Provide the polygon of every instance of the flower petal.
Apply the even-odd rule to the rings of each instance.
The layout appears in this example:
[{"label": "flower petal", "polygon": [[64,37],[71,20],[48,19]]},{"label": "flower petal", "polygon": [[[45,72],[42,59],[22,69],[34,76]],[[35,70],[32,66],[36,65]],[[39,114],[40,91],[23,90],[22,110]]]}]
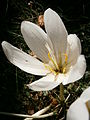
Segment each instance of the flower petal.
[{"label": "flower petal", "polygon": [[40,79],[34,82],[32,82],[32,83],[27,85],[29,88],[35,91],[44,91],[51,90],[58,86],[62,81],[61,81],[59,76],[60,75],[56,76],[52,74],[48,74],[47,76]]},{"label": "flower petal", "polygon": [[36,56],[44,62],[47,63],[49,61],[48,56],[48,51],[46,47],[45,46],[46,42],[47,43],[51,46],[49,47],[53,46],[50,44],[52,44],[50,40],[49,38],[48,40],[47,34],[38,26],[31,22],[27,21],[23,21],[21,25],[21,31],[25,41],[30,49],[36,54]]},{"label": "flower petal", "polygon": [[90,87],[85,90],[84,91],[81,95],[80,98],[85,102],[89,101],[90,99]]},{"label": "flower petal", "polygon": [[67,80],[65,80],[63,81],[63,85],[67,85],[66,84],[74,82],[78,80],[83,77],[84,74],[86,69],[86,61],[84,55],[80,55],[78,58],[77,63],[73,66],[71,66],[71,67],[67,74],[66,73]]},{"label": "flower petal", "polygon": [[21,50],[13,46],[9,43],[5,41],[2,42],[2,47],[4,51],[5,54],[10,62],[24,71],[28,73],[34,74],[37,75],[47,75],[45,74],[49,73],[49,71],[45,69],[44,64],[35,58],[27,54]]},{"label": "flower petal", "polygon": [[82,100],[83,99],[78,98],[74,103],[72,103],[67,113],[67,120],[89,120],[89,114],[87,108],[85,104]]},{"label": "flower petal", "polygon": [[57,60],[58,64],[60,61],[60,57],[61,53],[65,54],[67,46],[67,32],[65,27],[61,19],[57,13],[51,9],[50,8],[46,10],[44,14],[44,17],[45,27],[47,34],[52,42],[54,50]]},{"label": "flower petal", "polygon": [[69,34],[67,38],[68,44],[67,52],[68,58],[68,63],[72,64],[71,65],[75,64],[78,58],[81,53],[81,44],[79,38],[75,35],[77,34],[70,34],[70,36]]}]

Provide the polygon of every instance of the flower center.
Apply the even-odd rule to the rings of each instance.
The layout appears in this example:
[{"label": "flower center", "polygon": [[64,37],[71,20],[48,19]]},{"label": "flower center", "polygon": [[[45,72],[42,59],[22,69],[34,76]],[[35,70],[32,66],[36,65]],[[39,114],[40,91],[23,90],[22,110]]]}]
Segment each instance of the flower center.
[{"label": "flower center", "polygon": [[[60,65],[57,64],[55,56],[51,52],[48,52],[48,57],[50,61],[53,64],[54,67],[51,67],[49,64],[44,64],[44,65],[46,69],[50,70],[52,73],[54,73],[56,76],[57,74],[62,73],[62,74],[65,74],[67,70],[67,61],[68,61],[68,57],[67,54],[63,54],[65,59],[64,59],[64,62],[63,65],[60,64]],[[61,58],[60,58],[61,59]],[[60,61],[61,61],[61,60]]]}]

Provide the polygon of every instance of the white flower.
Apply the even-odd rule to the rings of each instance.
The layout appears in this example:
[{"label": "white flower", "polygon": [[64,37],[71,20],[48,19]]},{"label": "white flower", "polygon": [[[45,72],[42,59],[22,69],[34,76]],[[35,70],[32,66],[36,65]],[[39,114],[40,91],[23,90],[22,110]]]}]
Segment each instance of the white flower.
[{"label": "white flower", "polygon": [[31,22],[27,21],[23,21],[21,25],[21,31],[25,41],[30,49],[32,50],[39,59],[37,59],[27,54],[15,47],[5,41],[2,42],[2,46],[5,53],[10,62],[26,72],[29,73],[36,75],[44,76],[44,77],[28,85],[29,88],[36,91],[42,91],[51,90],[56,87],[61,83],[64,85],[74,82],[82,78],[85,72],[86,67],[86,63],[84,55],[81,55],[81,46],[79,38],[74,34],[70,34],[69,36],[64,25],[61,19],[56,12],[55,12],[49,8],[49,9],[46,10],[44,14],[44,21],[46,32],[46,33],[38,26],[35,24]]},{"label": "white flower", "polygon": [[67,120],[89,120],[90,118],[90,87],[88,88],[81,94],[80,98],[79,98],[74,102],[72,103],[67,113]]}]

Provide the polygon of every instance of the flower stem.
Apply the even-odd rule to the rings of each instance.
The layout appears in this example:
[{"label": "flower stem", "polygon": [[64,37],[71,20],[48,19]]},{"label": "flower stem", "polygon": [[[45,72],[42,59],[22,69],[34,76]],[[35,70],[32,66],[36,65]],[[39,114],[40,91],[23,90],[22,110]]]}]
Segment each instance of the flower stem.
[{"label": "flower stem", "polygon": [[64,87],[62,83],[60,85],[60,99],[62,103],[64,100]]},{"label": "flower stem", "polygon": [[61,114],[60,115],[65,118],[65,114],[66,106],[64,99],[64,87],[62,83],[60,85],[60,101],[62,109]]}]

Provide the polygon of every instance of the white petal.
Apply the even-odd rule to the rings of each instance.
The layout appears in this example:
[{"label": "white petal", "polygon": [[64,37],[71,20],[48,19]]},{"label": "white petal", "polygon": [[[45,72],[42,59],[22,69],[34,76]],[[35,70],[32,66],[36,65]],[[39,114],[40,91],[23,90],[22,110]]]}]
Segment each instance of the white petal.
[{"label": "white petal", "polygon": [[27,54],[21,50],[13,46],[9,43],[5,41],[2,42],[2,47],[3,49],[5,54],[10,62],[24,71],[28,73],[34,74],[37,75],[46,75],[49,71],[45,69],[44,64],[35,58]]},{"label": "white petal", "polygon": [[48,51],[46,47],[45,48],[46,41],[50,46],[51,47],[52,46],[51,43],[50,39],[48,39],[47,34],[38,26],[31,22],[27,21],[23,21],[21,25],[21,31],[25,41],[30,49],[36,54],[36,56],[44,62],[48,62],[49,61],[48,56]]},{"label": "white petal", "polygon": [[74,103],[72,103],[67,113],[67,120],[89,120],[89,114],[85,104],[82,100],[83,99],[78,98]]},{"label": "white petal", "polygon": [[69,73],[66,73],[67,78],[68,79],[63,81],[63,85],[67,85],[66,84],[74,82],[78,80],[83,77],[84,74],[86,69],[86,61],[84,55],[80,55],[78,58],[77,63],[73,66],[72,66],[68,72]]},{"label": "white petal", "polygon": [[81,95],[80,98],[85,102],[89,101],[90,99],[90,87],[85,90],[84,91]]},{"label": "white petal", "polygon": [[81,53],[81,44],[79,38],[75,35],[77,34],[70,34],[70,36],[69,34],[67,38],[68,44],[67,53],[68,51],[67,55],[68,53],[68,62],[72,64],[72,65],[75,64],[78,58]]},{"label": "white petal", "polygon": [[51,90],[58,86],[62,81],[60,79],[59,75],[55,77],[56,76],[52,74],[48,74],[47,76],[40,79],[32,83],[27,85],[29,88],[35,91],[44,91]]},{"label": "white petal", "polygon": [[67,44],[67,32],[65,27],[61,19],[57,13],[49,8],[49,9],[46,10],[44,14],[45,29],[46,29],[47,34],[50,38],[50,39],[52,42],[55,54],[57,58],[57,61],[59,64],[60,60],[60,56],[62,52],[64,54],[66,52]]}]

